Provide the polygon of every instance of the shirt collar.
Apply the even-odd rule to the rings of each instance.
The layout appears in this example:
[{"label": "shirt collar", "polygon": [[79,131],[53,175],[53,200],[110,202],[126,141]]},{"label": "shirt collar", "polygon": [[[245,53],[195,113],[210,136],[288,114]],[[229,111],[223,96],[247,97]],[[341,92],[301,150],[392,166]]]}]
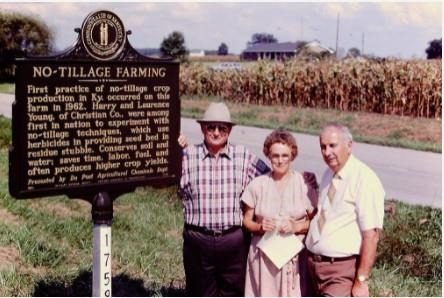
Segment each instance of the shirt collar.
[{"label": "shirt collar", "polygon": [[[233,147],[228,141],[226,145],[223,149],[222,149],[219,155],[219,156],[224,157],[225,157],[231,160],[233,157],[233,151],[234,151],[232,147]],[[203,158],[201,159],[204,159],[208,157],[214,157],[214,156],[208,149],[204,141],[202,148],[203,148]]]},{"label": "shirt collar", "polygon": [[[348,177],[353,171],[353,166],[355,159],[355,158],[351,153],[350,155],[344,166],[337,174],[338,178],[342,180]],[[335,174],[332,170],[332,178]]]}]

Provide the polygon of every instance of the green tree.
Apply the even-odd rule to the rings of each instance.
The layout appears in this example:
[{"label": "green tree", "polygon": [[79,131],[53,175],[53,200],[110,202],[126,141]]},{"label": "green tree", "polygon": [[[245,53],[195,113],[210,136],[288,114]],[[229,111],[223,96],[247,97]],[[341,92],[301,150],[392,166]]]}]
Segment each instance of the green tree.
[{"label": "green tree", "polygon": [[43,55],[47,55],[52,51],[54,42],[54,34],[44,22],[44,21],[35,16],[30,16],[19,13],[0,12],[0,63],[0,80],[12,80],[14,75],[13,67],[15,57],[22,57],[24,54],[36,56]]},{"label": "green tree", "polygon": [[219,47],[218,50],[218,55],[228,55],[228,46],[223,42],[222,42]]},{"label": "green tree", "polygon": [[246,44],[249,46],[260,43],[276,43],[279,41],[272,35],[274,34],[264,33],[256,33],[252,35],[251,41],[250,41]]},{"label": "green tree", "polygon": [[429,46],[425,51],[427,55],[427,59],[441,59],[442,57],[442,37],[440,40],[436,39],[429,42]]},{"label": "green tree", "polygon": [[189,52],[185,46],[185,40],[184,35],[178,31],[174,31],[165,38],[164,38],[160,46],[160,50],[163,57],[170,57],[178,59],[182,62],[186,61],[188,57]]},{"label": "green tree", "polygon": [[361,53],[359,49],[355,47],[353,47],[349,49],[346,56],[348,58],[356,58],[362,55],[361,54]]}]

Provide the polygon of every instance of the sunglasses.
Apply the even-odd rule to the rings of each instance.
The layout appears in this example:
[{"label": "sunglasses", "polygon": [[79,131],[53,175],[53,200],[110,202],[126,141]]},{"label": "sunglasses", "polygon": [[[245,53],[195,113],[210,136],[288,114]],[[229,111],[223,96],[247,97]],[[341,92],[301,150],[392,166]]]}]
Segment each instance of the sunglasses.
[{"label": "sunglasses", "polygon": [[229,126],[224,124],[207,124],[206,127],[207,130],[211,132],[213,132],[217,129],[222,133],[227,133],[229,130]]}]

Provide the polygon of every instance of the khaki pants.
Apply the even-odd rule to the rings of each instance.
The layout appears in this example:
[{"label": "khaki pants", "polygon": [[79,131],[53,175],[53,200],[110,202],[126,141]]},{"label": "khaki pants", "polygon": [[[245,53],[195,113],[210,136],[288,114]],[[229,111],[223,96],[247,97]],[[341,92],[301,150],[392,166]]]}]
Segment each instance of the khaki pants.
[{"label": "khaki pants", "polygon": [[314,259],[312,255],[309,255],[307,262],[308,268],[313,284],[317,296],[328,296],[337,297],[339,296],[344,297],[351,296],[351,291],[355,278],[357,266],[357,258],[341,261],[318,261]]}]

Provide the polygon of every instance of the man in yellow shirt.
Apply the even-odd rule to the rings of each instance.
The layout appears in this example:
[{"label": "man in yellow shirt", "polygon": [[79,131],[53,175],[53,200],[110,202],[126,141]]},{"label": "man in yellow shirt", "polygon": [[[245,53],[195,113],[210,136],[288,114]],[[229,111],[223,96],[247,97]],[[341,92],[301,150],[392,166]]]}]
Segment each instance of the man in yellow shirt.
[{"label": "man in yellow shirt", "polygon": [[347,127],[340,124],[328,124],[320,132],[320,145],[323,158],[328,167],[322,178],[319,190],[318,212],[312,220],[310,226],[306,241],[306,245],[309,252],[308,263],[308,268],[318,296],[369,296],[368,283],[369,274],[376,258],[376,250],[383,224],[385,192],[379,179],[370,168],[352,155],[352,136]]}]

